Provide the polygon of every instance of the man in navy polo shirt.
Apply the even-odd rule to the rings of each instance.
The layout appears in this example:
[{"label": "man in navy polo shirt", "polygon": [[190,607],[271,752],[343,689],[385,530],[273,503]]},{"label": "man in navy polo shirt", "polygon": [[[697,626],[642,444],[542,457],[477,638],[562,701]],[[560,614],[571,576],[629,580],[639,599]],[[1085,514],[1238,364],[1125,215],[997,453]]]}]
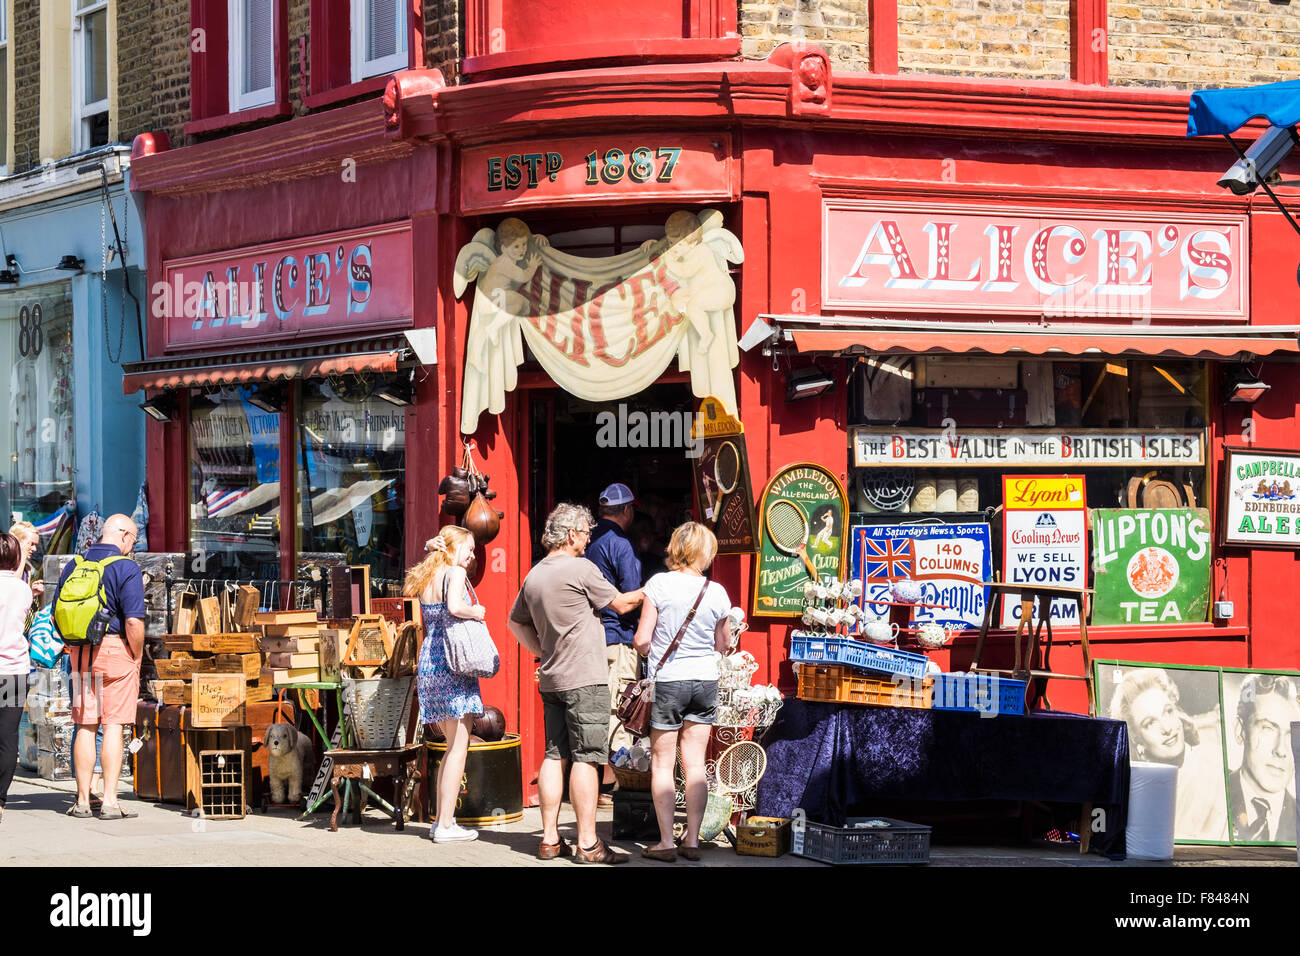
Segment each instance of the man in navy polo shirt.
[{"label": "man in navy polo shirt", "polygon": [[[637,591],[641,586],[641,563],[626,532],[635,517],[635,496],[625,483],[613,483],[602,492],[599,499],[598,518],[586,555],[597,567],[605,578],[621,592]],[[606,636],[611,712],[608,747],[612,754],[622,747],[632,746],[632,739],[615,715],[624,686],[637,679],[638,658],[632,645],[638,614],[634,611],[620,616],[607,606],[600,613]],[[613,783],[612,772],[606,767],[607,786]],[[602,798],[601,805],[611,805],[607,795]]]},{"label": "man in navy polo shirt", "polygon": [[[121,807],[116,797],[123,756],[123,725],[134,724],[144,641],[145,600],[141,568],[129,558],[139,534],[131,518],[117,513],[106,520],[100,542],[89,547],[82,557],[95,563],[111,557],[123,558],[106,565],[101,579],[108,609],[112,615],[100,646],[76,645],[68,648],[72,666],[72,718],[78,729],[74,745],[74,765],[77,788],[76,802],[69,814],[76,817],[91,817],[90,790],[95,761],[95,733],[102,728],[103,734],[100,757],[105,789],[100,819],[119,819],[138,816],[137,812]],[[59,590],[76,564],[71,561],[63,570],[58,586]]]}]

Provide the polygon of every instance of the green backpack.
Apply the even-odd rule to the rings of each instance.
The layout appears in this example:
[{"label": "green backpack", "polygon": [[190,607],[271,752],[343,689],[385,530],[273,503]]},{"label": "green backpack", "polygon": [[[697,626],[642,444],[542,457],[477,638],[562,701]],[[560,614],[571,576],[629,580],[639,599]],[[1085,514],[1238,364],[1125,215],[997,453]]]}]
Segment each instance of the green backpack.
[{"label": "green backpack", "polygon": [[[119,554],[91,562],[79,555],[74,557],[74,567],[60,586],[53,610],[54,622],[65,644],[73,646],[100,644],[108,618],[107,598],[103,585],[103,575],[109,564],[126,558]],[[100,618],[95,629],[91,623],[96,621],[97,614]]]}]

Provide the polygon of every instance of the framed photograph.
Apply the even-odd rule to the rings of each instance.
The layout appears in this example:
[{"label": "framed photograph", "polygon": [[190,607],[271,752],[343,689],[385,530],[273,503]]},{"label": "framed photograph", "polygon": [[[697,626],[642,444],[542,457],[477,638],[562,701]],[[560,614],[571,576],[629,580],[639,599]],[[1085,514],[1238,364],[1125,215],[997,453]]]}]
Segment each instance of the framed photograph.
[{"label": "framed photograph", "polygon": [[1219,537],[1221,545],[1265,549],[1300,549],[1300,451],[1252,448],[1248,449],[1226,447]]},{"label": "framed photograph", "polygon": [[1263,845],[1297,845],[1295,754],[1292,745],[1292,724],[1300,721],[1300,672],[1222,669],[1223,740],[1228,786],[1228,808],[1232,843]]},{"label": "framed photograph", "polygon": [[1230,842],[1222,724],[1221,674],[1219,668],[1116,661],[1094,662],[1099,715],[1127,721],[1131,763],[1145,762],[1171,764],[1179,767],[1174,830],[1176,844],[1226,844]]}]

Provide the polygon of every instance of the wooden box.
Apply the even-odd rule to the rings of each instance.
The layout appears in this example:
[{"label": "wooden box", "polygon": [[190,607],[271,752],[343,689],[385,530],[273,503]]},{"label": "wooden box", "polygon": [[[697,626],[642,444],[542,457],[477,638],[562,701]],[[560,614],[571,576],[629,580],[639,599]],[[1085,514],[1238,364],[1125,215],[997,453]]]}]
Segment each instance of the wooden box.
[{"label": "wooden box", "polygon": [[352,615],[367,615],[371,614],[370,579],[370,568],[367,564],[358,566],[349,566],[349,585]]},{"label": "wooden box", "polygon": [[173,679],[148,681],[148,690],[159,704],[171,706],[191,706],[191,684],[186,680]]},{"label": "wooden box", "polygon": [[192,647],[194,651],[223,654],[233,654],[256,653],[260,651],[260,636],[255,633],[218,633],[194,635]]},{"label": "wooden box", "polygon": [[198,603],[198,615],[196,625],[196,633],[217,634],[222,632],[220,599],[214,596],[200,599]]},{"label": "wooden box", "polygon": [[224,653],[216,654],[212,659],[213,663],[212,672],[242,673],[248,682],[254,682],[258,680],[262,664],[262,659],[260,653]]},{"label": "wooden box", "polygon": [[765,857],[779,857],[789,852],[791,845],[791,819],[781,818],[752,816],[736,828],[737,839],[736,850],[738,854]]},{"label": "wooden box", "polygon": [[198,658],[184,652],[174,652],[170,658],[158,659],[154,661],[158,679],[163,681],[188,680],[196,673],[209,672],[218,669],[214,658]]},{"label": "wooden box", "polygon": [[194,632],[197,621],[199,598],[197,592],[186,590],[180,593],[177,599],[173,625],[173,629],[176,634],[190,634]]},{"label": "wooden box", "polygon": [[256,587],[245,585],[238,588],[232,616],[232,627],[238,631],[248,631],[252,629],[259,605],[260,595]]},{"label": "wooden box", "polygon": [[350,666],[383,666],[392,654],[393,644],[392,626],[380,615],[362,614],[355,619],[341,663]]},{"label": "wooden box", "polygon": [[246,794],[245,785],[248,756],[243,750],[203,750],[198,755],[198,806],[204,819],[242,819],[246,812]]},{"label": "wooden box", "polygon": [[245,724],[246,692],[246,679],[243,673],[201,673],[195,675],[191,683],[193,722],[196,727],[210,728],[239,726]]},{"label": "wooden box", "polygon": [[193,729],[184,733],[185,747],[186,783],[185,802],[187,810],[192,810],[200,805],[201,787],[199,756],[203,751],[241,751],[248,755],[252,752],[252,730],[247,725],[216,729]]}]

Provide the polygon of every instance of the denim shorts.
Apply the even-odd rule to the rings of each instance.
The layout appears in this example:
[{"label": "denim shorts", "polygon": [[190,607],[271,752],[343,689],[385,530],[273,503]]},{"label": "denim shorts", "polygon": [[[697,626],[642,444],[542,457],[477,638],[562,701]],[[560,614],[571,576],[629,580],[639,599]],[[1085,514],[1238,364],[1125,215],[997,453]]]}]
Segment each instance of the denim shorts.
[{"label": "denim shorts", "polygon": [[716,719],[718,681],[688,681],[656,682],[654,686],[654,698],[651,710],[651,728],[658,730],[675,730],[681,728],[684,721],[712,725]]}]

